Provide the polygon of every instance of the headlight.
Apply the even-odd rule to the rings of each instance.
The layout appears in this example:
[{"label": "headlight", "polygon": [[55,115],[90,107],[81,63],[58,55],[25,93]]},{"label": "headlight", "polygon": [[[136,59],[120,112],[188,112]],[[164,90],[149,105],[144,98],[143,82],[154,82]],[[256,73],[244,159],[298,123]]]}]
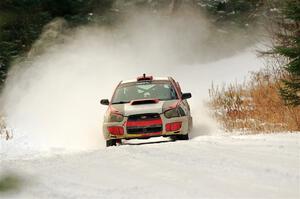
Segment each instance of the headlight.
[{"label": "headlight", "polygon": [[108,122],[122,122],[124,118],[124,116],[119,114],[111,113],[110,113],[109,117]]},{"label": "headlight", "polygon": [[177,108],[173,109],[171,109],[166,111],[164,114],[166,118],[180,117],[178,116],[180,116],[179,112]]}]

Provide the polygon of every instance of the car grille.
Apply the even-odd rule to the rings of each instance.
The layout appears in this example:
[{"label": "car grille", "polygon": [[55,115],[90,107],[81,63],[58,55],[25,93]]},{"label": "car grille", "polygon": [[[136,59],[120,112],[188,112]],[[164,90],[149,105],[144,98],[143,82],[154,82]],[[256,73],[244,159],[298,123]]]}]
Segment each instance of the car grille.
[{"label": "car grille", "polygon": [[129,134],[138,134],[157,133],[162,132],[163,127],[162,126],[162,121],[159,114],[157,113],[151,113],[147,114],[141,114],[133,115],[129,116],[127,122],[126,127],[128,135]]},{"label": "car grille", "polygon": [[145,114],[140,114],[132,115],[128,116],[128,121],[140,121],[149,120],[160,119],[160,115],[157,113],[149,113]]}]

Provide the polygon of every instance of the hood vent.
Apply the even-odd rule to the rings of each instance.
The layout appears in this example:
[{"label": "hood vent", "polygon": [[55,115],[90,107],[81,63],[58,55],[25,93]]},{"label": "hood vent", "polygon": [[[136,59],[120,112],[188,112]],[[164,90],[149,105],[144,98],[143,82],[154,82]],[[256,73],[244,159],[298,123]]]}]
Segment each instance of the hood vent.
[{"label": "hood vent", "polygon": [[155,104],[159,102],[159,100],[157,99],[145,99],[141,100],[133,100],[131,103],[131,105],[138,105],[151,104]]}]

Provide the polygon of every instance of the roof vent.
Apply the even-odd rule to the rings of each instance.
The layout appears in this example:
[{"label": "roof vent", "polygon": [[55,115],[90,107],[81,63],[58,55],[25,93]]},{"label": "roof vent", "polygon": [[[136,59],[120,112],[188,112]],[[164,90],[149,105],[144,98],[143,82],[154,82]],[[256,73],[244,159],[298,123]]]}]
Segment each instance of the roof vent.
[{"label": "roof vent", "polygon": [[142,76],[137,77],[137,81],[152,81],[153,80],[153,76],[146,76],[146,74],[142,74],[144,75]]}]

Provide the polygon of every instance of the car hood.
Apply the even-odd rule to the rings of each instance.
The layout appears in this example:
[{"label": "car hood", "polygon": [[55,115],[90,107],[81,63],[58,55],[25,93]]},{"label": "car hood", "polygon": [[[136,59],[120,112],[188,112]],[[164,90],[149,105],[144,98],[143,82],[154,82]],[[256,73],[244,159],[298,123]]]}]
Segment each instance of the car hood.
[{"label": "car hood", "polygon": [[169,100],[167,101],[159,101],[156,103],[150,104],[146,104],[132,105],[131,103],[121,104],[117,104],[111,105],[113,109],[115,109],[120,113],[125,116],[133,115],[137,114],[150,113],[162,113],[166,110],[171,108],[173,106],[178,103],[178,100]]}]

